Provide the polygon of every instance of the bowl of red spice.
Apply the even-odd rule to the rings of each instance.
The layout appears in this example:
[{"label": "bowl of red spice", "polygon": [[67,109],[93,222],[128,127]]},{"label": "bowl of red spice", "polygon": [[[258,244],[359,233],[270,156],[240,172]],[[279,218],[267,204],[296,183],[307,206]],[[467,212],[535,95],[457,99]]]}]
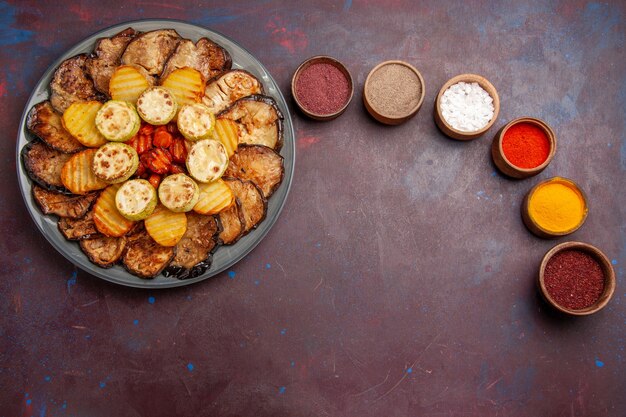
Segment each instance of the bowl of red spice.
[{"label": "bowl of red spice", "polygon": [[293,98],[299,109],[307,116],[313,119],[321,121],[331,120],[342,114],[348,106],[352,98],[354,90],[352,78],[347,68],[337,59],[327,56],[315,56],[304,61],[296,70],[292,78],[291,87]]},{"label": "bowl of red spice", "polygon": [[542,295],[549,304],[561,312],[571,315],[578,316],[589,315],[597,312],[606,306],[614,294],[616,283],[615,273],[611,263],[605,254],[593,245],[581,242],[572,241],[558,244],[547,252],[542,259],[539,272],[538,285]]},{"label": "bowl of red spice", "polygon": [[511,121],[502,128],[494,138],[491,151],[494,164],[504,174],[511,177],[521,179],[530,177],[538,174],[544,170],[552,160],[556,151],[556,136],[550,126],[540,119],[528,117],[522,117]]}]

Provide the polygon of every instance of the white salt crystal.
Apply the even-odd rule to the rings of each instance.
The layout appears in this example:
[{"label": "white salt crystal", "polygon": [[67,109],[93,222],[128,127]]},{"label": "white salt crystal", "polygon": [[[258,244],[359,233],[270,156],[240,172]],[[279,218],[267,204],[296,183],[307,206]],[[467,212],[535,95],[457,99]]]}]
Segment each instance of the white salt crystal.
[{"label": "white salt crystal", "polygon": [[472,132],[477,131],[483,128],[490,122],[494,114],[493,98],[476,82],[470,83],[460,82],[449,87],[442,96],[440,104],[442,116],[449,125],[457,130],[465,132]]}]

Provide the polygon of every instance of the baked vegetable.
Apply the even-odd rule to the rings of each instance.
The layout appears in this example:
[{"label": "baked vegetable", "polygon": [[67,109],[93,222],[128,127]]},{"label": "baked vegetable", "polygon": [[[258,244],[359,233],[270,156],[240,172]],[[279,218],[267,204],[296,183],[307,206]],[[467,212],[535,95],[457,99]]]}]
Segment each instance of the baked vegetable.
[{"label": "baked vegetable", "polygon": [[102,135],[96,126],[96,116],[103,104],[95,100],[87,102],[76,102],[69,106],[62,116],[62,123],[65,129],[76,139],[85,146],[90,147],[98,147],[106,143],[107,139]]},{"label": "baked vegetable", "polygon": [[142,67],[131,65],[123,65],[116,68],[110,79],[109,86],[109,94],[112,99],[124,101],[135,104],[142,92],[154,84],[154,80]]},{"label": "baked vegetable", "polygon": [[200,103],[191,104],[183,105],[180,109],[177,120],[177,126],[181,134],[187,139],[193,141],[212,138],[213,136],[215,125],[215,117],[206,106]]},{"label": "baked vegetable", "polygon": [[92,54],[88,58],[85,65],[87,73],[93,81],[95,88],[100,92],[107,95],[109,94],[109,85],[110,79],[116,69],[120,64],[120,59],[128,44],[136,36],[137,32],[133,28],[128,28],[120,32],[109,38],[101,38],[97,41]]},{"label": "baked vegetable", "polygon": [[80,249],[86,254],[90,261],[103,268],[109,268],[116,264],[121,258],[124,252],[126,245],[126,238],[122,237],[118,238],[114,237],[99,236],[94,238],[84,239],[80,241]]},{"label": "baked vegetable", "polygon": [[99,231],[97,229],[93,219],[93,212],[89,211],[86,215],[81,218],[77,219],[63,218],[59,219],[57,226],[62,235],[68,240],[81,240],[100,235]]},{"label": "baked vegetable", "polygon": [[215,133],[216,139],[220,141],[224,146],[227,152],[229,159],[235,152],[237,150],[239,138],[238,128],[238,124],[230,119],[220,118],[215,121]]},{"label": "baked vegetable", "polygon": [[200,182],[211,182],[221,177],[228,165],[228,158],[224,146],[216,140],[206,139],[194,143],[191,148],[188,154],[186,164],[189,174],[195,179]]},{"label": "baked vegetable", "polygon": [[49,101],[45,101],[35,105],[28,113],[26,124],[28,130],[38,137],[49,146],[54,149],[64,153],[75,153],[84,149],[84,146],[73,137],[63,126],[60,114],[54,110]]},{"label": "baked vegetable", "polygon": [[186,67],[190,67],[199,71],[206,81],[210,79],[226,70],[230,69],[232,62],[230,55],[226,50],[217,44],[206,38],[200,38],[195,44],[190,40],[184,39],[179,42],[174,52],[169,58],[160,77],[165,78],[174,70]]},{"label": "baked vegetable", "polygon": [[182,238],[176,245],[176,255],[169,265],[164,271],[164,276],[174,276],[179,279],[184,279],[193,278],[202,274],[211,266],[211,255],[217,247],[217,237],[220,231],[218,223],[213,216],[206,216],[198,214],[192,212],[187,214],[187,228]]},{"label": "baked vegetable", "polygon": [[113,184],[102,191],[93,208],[94,220],[97,229],[106,236],[113,237],[117,237],[124,236],[134,228],[135,222],[124,217],[118,210],[116,206],[115,199],[117,192],[121,186],[120,184]]},{"label": "baked vegetable", "polygon": [[138,167],[139,159],[135,149],[130,146],[123,143],[110,142],[98,148],[93,159],[92,168],[94,175],[103,181],[110,184],[124,182],[134,174]]},{"label": "baked vegetable", "polygon": [[224,118],[234,120],[238,125],[238,130],[239,138],[238,143],[257,144],[263,145],[279,151],[283,143],[283,116],[273,98],[261,95],[252,95],[238,100],[230,107],[217,115],[218,118]]},{"label": "baked vegetable", "polygon": [[209,183],[199,183],[198,185],[200,193],[198,201],[192,209],[196,212],[205,215],[217,214],[234,203],[234,194],[229,186],[222,180],[220,179]]},{"label": "baked vegetable", "polygon": [[99,194],[93,193],[81,196],[68,195],[53,191],[47,190],[37,185],[33,185],[32,189],[34,200],[39,207],[43,214],[54,214],[60,217],[72,218],[74,219],[83,217],[96,199]]},{"label": "baked vegetable", "polygon": [[161,182],[158,188],[158,194],[160,202],[168,209],[175,212],[187,212],[194,208],[199,199],[199,191],[197,183],[191,178],[183,173],[166,176]]},{"label": "baked vegetable", "polygon": [[265,218],[267,210],[267,202],[259,188],[255,184],[250,181],[243,181],[236,178],[223,178],[226,183],[233,191],[236,197],[241,203],[240,208],[242,216],[244,220],[244,230],[244,235],[254,228]]},{"label": "baked vegetable", "polygon": [[229,165],[224,174],[225,176],[229,176],[251,181],[260,188],[266,198],[269,198],[278,187],[282,181],[284,173],[283,157],[272,149],[261,145],[241,145],[233,156],[229,159]]},{"label": "baked vegetable", "polygon": [[141,122],[138,114],[133,105],[127,102],[118,100],[110,100],[105,103],[96,114],[95,124],[97,128],[106,139],[117,142],[124,142],[130,139],[138,132]]},{"label": "baked vegetable", "polygon": [[163,29],[146,32],[134,38],[128,45],[121,58],[121,63],[125,65],[132,64],[140,65],[147,70],[149,74],[156,76],[162,73],[165,63],[173,52],[181,39],[179,34],[174,29]]},{"label": "baked vegetable", "polygon": [[176,100],[166,88],[162,87],[151,87],[142,92],[137,101],[137,110],[142,119],[151,124],[156,125],[164,125],[170,122],[176,115],[178,108]]},{"label": "baked vegetable", "polygon": [[93,191],[105,188],[108,184],[96,176],[92,170],[93,162],[97,149],[87,149],[74,155],[63,165],[61,173],[61,179],[64,186],[74,194],[83,195]]},{"label": "baked vegetable", "polygon": [[157,194],[156,190],[147,180],[141,179],[135,179],[124,182],[116,193],[115,200],[116,207],[121,214],[127,219],[136,221],[145,219],[153,212],[157,204]]},{"label": "baked vegetable", "polygon": [[232,205],[219,213],[219,220],[223,230],[219,233],[219,238],[224,245],[231,245],[237,242],[241,236],[243,236],[245,229],[245,220],[243,217],[243,213],[241,209],[241,204],[239,199],[235,198]]},{"label": "baked vegetable", "polygon": [[239,99],[248,96],[258,94],[263,94],[263,87],[261,83],[255,76],[244,70],[239,69],[236,69],[225,72],[207,83],[202,101],[212,112],[216,114],[227,108]]},{"label": "baked vegetable", "polygon": [[168,247],[160,245],[152,239],[145,229],[141,228],[134,233],[127,237],[126,250],[122,260],[125,267],[129,272],[139,277],[148,279],[156,276],[168,265],[175,255],[175,251],[174,247]]},{"label": "baked vegetable", "polygon": [[39,140],[28,142],[21,150],[21,158],[25,169],[29,177],[36,183],[49,190],[56,190],[62,192],[67,192],[61,177],[63,167],[70,159],[73,155],[60,152],[51,148]]},{"label": "baked vegetable", "polygon": [[187,218],[184,212],[174,212],[162,205],[158,205],[152,214],[144,220],[144,226],[149,235],[160,245],[169,247],[174,246],[178,243],[186,231],[187,225]]},{"label": "baked vegetable", "polygon": [[53,78],[50,84],[50,101],[54,109],[60,113],[64,113],[71,104],[78,102],[103,100],[104,98],[95,88],[93,82],[86,72],[86,68],[87,54],[81,54],[64,60],[55,71]]},{"label": "baked vegetable", "polygon": [[162,82],[161,85],[171,91],[175,98],[179,106],[190,104],[199,103],[204,93],[205,81],[200,72],[192,68],[187,67],[173,70]]}]

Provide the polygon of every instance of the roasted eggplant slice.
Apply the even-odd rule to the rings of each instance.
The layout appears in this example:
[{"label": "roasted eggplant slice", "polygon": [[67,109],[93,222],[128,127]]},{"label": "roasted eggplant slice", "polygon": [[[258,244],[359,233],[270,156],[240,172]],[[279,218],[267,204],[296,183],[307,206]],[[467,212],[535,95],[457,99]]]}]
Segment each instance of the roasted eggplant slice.
[{"label": "roasted eggplant slice", "polygon": [[62,124],[61,115],[55,111],[49,101],[45,101],[37,104],[29,111],[26,123],[28,130],[38,137],[52,148],[64,153],[75,153],[86,148],[74,138],[70,133],[66,131]]},{"label": "roasted eggplant slice", "polygon": [[124,237],[119,238],[102,236],[96,238],[84,239],[79,242],[81,250],[86,254],[90,261],[103,268],[109,268],[116,264],[121,258],[124,252],[126,245],[126,238]]},{"label": "roasted eggplant slice", "polygon": [[237,100],[241,98],[253,95],[263,94],[263,87],[261,83],[255,76],[244,70],[238,69],[233,69],[215,78],[207,83],[205,90],[205,94],[202,100],[205,105],[215,114],[216,114],[227,108]]},{"label": "roasted eggplant slice", "polygon": [[123,257],[123,263],[126,269],[131,273],[141,278],[149,279],[153,278],[157,275],[168,265],[175,255],[175,247],[168,247],[162,246],[156,243],[143,228],[139,228],[136,232],[127,237],[126,251]]},{"label": "roasted eggplant slice", "polygon": [[174,70],[186,67],[194,68],[200,72],[206,81],[231,68],[232,62],[230,54],[224,48],[212,41],[206,38],[201,38],[195,44],[190,40],[184,39],[179,42],[174,52],[169,58],[161,75],[161,79],[164,79]]},{"label": "roasted eggplant slice", "polygon": [[97,41],[93,52],[86,62],[86,71],[93,80],[95,88],[100,92],[108,96],[109,94],[109,81],[116,67],[120,65],[121,57],[127,46],[138,33],[132,28],[128,28],[120,32],[109,38],[102,38]]},{"label": "roasted eggplant slice", "polygon": [[234,193],[241,203],[240,207],[244,221],[244,234],[255,228],[265,218],[267,210],[267,201],[264,197],[260,189],[251,181],[243,181],[238,178],[227,177],[222,179],[230,186]]},{"label": "roasted eggplant slice", "polygon": [[218,118],[225,118],[233,120],[238,124],[239,139],[239,143],[256,144],[267,146],[279,152],[283,142],[283,116],[273,98],[262,95],[252,95],[238,100],[229,108],[218,114]]},{"label": "roasted eggplant slice", "polygon": [[220,230],[219,225],[214,216],[201,215],[190,211],[187,215],[187,229],[181,240],[176,244],[176,255],[168,267],[164,270],[164,276],[173,276],[179,279],[185,279],[197,277],[203,273],[210,267],[212,259],[212,254],[217,247],[217,241]]},{"label": "roasted eggplant slice", "polygon": [[65,193],[69,193],[62,183],[61,177],[61,173],[63,166],[73,155],[60,152],[51,148],[41,141],[36,140],[30,142],[23,147],[21,153],[22,161],[26,171],[31,179],[42,187],[50,190],[54,190]]},{"label": "roasted eggplant slice", "polygon": [[93,219],[93,212],[89,211],[84,217],[78,219],[60,218],[58,222],[58,228],[59,230],[67,240],[80,240],[100,236],[102,236],[97,229]]},{"label": "roasted eggplant slice", "polygon": [[72,103],[79,101],[102,101],[104,97],[96,89],[93,82],[86,72],[86,63],[88,56],[85,54],[80,54],[63,61],[56,70],[50,85],[51,91],[50,102],[54,109],[62,114]]},{"label": "roasted eggplant slice", "polygon": [[174,29],[164,29],[144,33],[134,38],[127,46],[121,58],[121,64],[128,65],[134,64],[139,65],[146,69],[150,75],[157,76],[162,73],[165,63],[176,48],[181,39],[180,35]]},{"label": "roasted eggplant slice", "polygon": [[54,191],[47,190],[37,185],[33,185],[32,191],[36,203],[44,214],[54,214],[64,218],[78,219],[83,217],[87,212],[99,194],[95,193],[81,196],[67,195]]},{"label": "roasted eggplant slice", "polygon": [[282,181],[284,173],[283,157],[272,149],[261,145],[240,145],[234,155],[230,158],[229,165],[223,175],[251,181],[261,189],[265,198],[269,198],[278,187]]},{"label": "roasted eggplant slice", "polygon": [[224,210],[219,213],[219,221],[222,227],[222,230],[219,235],[219,238],[224,245],[231,245],[237,242],[243,234],[245,230],[245,218],[243,218],[243,213],[241,209],[241,203],[239,199],[235,197],[235,204],[231,205],[229,208]]}]

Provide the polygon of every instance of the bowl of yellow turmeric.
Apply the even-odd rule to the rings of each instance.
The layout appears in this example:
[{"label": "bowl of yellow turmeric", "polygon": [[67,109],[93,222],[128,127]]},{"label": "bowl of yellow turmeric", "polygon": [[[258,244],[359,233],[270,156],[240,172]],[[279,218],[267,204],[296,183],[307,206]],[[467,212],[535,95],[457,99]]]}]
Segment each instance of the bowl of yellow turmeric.
[{"label": "bowl of yellow turmeric", "polygon": [[553,177],[537,184],[527,193],[522,204],[522,219],[527,228],[535,235],[542,238],[556,238],[571,234],[580,228],[585,221],[588,213],[588,205],[586,196],[577,184],[570,179],[559,177]]}]

